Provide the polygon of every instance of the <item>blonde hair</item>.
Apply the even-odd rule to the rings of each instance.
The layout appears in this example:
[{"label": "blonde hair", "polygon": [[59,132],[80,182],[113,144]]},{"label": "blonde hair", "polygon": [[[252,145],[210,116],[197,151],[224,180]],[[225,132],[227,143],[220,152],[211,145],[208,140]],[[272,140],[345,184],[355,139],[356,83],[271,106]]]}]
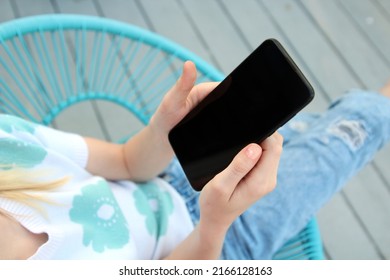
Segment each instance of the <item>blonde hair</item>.
[{"label": "blonde hair", "polygon": [[[38,172],[16,167],[12,168],[1,166],[0,169],[0,197],[12,200],[36,208],[39,212],[43,209],[39,206],[39,202],[49,202],[42,193],[53,190],[63,185],[68,181],[68,177],[50,181],[44,181],[41,179],[45,172]],[[5,214],[4,210],[0,208],[0,214]]]}]

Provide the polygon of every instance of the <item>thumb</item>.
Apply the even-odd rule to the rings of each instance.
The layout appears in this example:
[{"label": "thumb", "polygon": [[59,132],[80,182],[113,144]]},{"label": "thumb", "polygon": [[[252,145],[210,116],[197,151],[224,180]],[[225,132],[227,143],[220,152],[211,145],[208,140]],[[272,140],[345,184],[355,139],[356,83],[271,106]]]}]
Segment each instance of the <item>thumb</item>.
[{"label": "thumb", "polygon": [[184,64],[182,73],[172,90],[172,98],[175,102],[176,104],[179,103],[183,103],[186,99],[191,90],[194,86],[196,80],[197,74],[197,72],[195,64],[191,61],[186,61]]},{"label": "thumb", "polygon": [[234,190],[239,183],[252,169],[258,161],[262,153],[262,148],[257,144],[252,143],[247,146],[238,153],[234,158],[227,168],[217,175],[217,181],[220,186],[224,188],[230,188],[229,193],[233,193]]}]

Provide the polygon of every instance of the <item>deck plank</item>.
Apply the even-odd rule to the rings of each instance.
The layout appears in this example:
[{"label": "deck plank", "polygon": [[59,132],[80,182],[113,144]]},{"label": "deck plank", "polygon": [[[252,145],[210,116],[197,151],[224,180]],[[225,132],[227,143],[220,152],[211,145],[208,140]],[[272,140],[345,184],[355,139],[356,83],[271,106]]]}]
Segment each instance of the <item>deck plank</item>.
[{"label": "deck plank", "polygon": [[97,0],[96,3],[97,8],[100,14],[105,17],[115,19],[124,22],[136,25],[144,28],[147,26],[146,22],[145,17],[139,9],[136,1],[120,0],[114,0],[110,1],[102,0]]},{"label": "deck plank", "polygon": [[372,0],[373,3],[377,5],[380,11],[382,11],[383,14],[387,16],[390,16],[390,2],[387,0]]},{"label": "deck plank", "polygon": [[[344,65],[348,67],[348,71],[354,73],[355,78],[367,89],[377,89],[385,83],[388,79],[388,68],[384,60],[378,54],[370,42],[364,38],[355,25],[351,23],[345,13],[335,1],[315,1],[301,0],[304,7],[315,17],[315,21],[322,30],[329,42],[343,61]],[[363,1],[355,1],[354,6],[358,6]]]},{"label": "deck plank", "polygon": [[[356,260],[357,259],[382,259],[373,247],[370,240],[361,228],[361,226],[356,219],[354,214],[348,206],[346,205],[345,200],[341,194],[336,194],[332,201],[319,211],[318,218],[322,239],[324,243],[328,258],[337,260],[350,259]],[[340,213],[337,215],[334,213]],[[347,219],[348,223],[345,222]]]},{"label": "deck plank", "polygon": [[[345,187],[344,192],[346,194],[346,198],[351,205],[357,216],[359,221],[365,229],[367,235],[371,240],[378,253],[383,259],[390,259],[390,235],[388,234],[390,227],[390,192],[386,189],[377,174],[371,170],[373,166],[368,166],[350,181]],[[352,235],[355,231],[348,230]]]},{"label": "deck plank", "polygon": [[15,18],[14,12],[13,12],[10,0],[4,0],[0,5],[1,9],[0,10],[0,23],[3,22],[11,20]]},{"label": "deck plank", "polygon": [[302,55],[297,52],[286,37],[284,33],[279,31],[262,8],[253,0],[246,1],[246,5],[242,5],[239,1],[231,0],[226,0],[224,1],[219,1],[221,8],[225,10],[229,20],[232,24],[236,25],[237,32],[241,33],[242,40],[246,41],[247,48],[252,51],[263,41],[269,38],[274,38],[281,42],[282,44],[308,79],[314,88],[316,96],[312,103],[308,107],[303,110],[307,112],[321,112],[325,110],[329,103],[328,99],[310,70],[307,66]]},{"label": "deck plank", "polygon": [[192,22],[193,27],[198,31],[198,36],[202,36],[204,42],[207,42],[208,47],[213,50],[213,54],[218,62],[218,67],[226,74],[230,73],[250,52],[234,28],[230,23],[227,17],[222,12],[216,1],[199,0],[197,1],[183,1],[178,1],[181,5],[186,15]]},{"label": "deck plank", "polygon": [[[339,97],[342,92],[351,87],[359,87],[358,83],[351,74],[347,68],[342,62],[335,52],[333,48],[307,15],[295,1],[283,0],[278,1],[258,1],[271,17],[272,15],[274,21],[286,35],[294,46],[297,52],[304,54],[305,60],[310,70],[314,73],[325,92],[332,99]],[[335,77],[343,77],[343,79],[335,79]]]},{"label": "deck plank", "polygon": [[[215,60],[212,54],[203,41],[197,39],[198,38],[192,29],[190,23],[187,19],[182,9],[176,0],[155,1],[151,0],[143,0],[141,1],[137,1],[143,12],[147,14],[148,20],[148,24],[147,28],[149,28],[153,31],[158,33],[174,41],[190,50],[201,57],[205,60],[212,63]],[[180,22],[180,32],[174,27]]]},{"label": "deck plank", "polygon": [[370,1],[337,0],[338,5],[352,22],[362,34],[368,42],[372,45],[374,49],[388,66],[390,62],[390,51],[389,53],[390,45],[390,20],[385,14],[378,9],[378,5],[375,5],[374,2]]}]

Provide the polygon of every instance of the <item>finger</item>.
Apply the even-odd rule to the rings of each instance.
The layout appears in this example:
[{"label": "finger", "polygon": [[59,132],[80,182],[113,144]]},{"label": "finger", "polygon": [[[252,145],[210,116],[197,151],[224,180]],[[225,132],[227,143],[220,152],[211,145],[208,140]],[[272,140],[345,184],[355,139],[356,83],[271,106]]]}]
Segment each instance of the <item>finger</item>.
[{"label": "finger", "polygon": [[282,147],[283,143],[283,137],[280,133],[276,131],[267,138],[261,143],[260,144],[261,147],[266,150],[272,150],[276,148]]},{"label": "finger", "polygon": [[260,172],[256,174],[258,177],[263,176],[267,176],[276,180],[277,172],[280,159],[283,148],[283,139],[281,135],[277,132],[275,133],[263,141],[260,145],[263,149],[263,153],[262,157],[259,162],[259,165],[262,164],[264,165]]},{"label": "finger", "polygon": [[209,93],[217,87],[220,83],[221,82],[205,82],[200,84],[199,84],[194,87],[193,91],[195,91],[194,95],[198,95],[201,96],[209,94]]},{"label": "finger", "polygon": [[186,61],[184,64],[182,73],[175,85],[172,89],[171,92],[171,97],[175,103],[176,104],[183,104],[186,100],[195,83],[197,75],[197,72],[196,67],[194,63],[190,61]]},{"label": "finger", "polygon": [[260,157],[262,153],[261,147],[257,144],[252,143],[247,146],[238,153],[234,158],[228,167],[220,173],[213,179],[216,186],[222,188],[223,188],[224,192],[230,195],[233,193],[236,187],[239,183],[251,170],[256,164]]},{"label": "finger", "polygon": [[219,82],[205,82],[207,83],[202,83],[195,86],[191,91],[188,97],[188,100],[190,104],[190,109],[194,108],[197,104],[198,104],[212,91],[218,86]]},{"label": "finger", "polygon": [[276,132],[261,143],[260,145],[262,148],[262,153],[261,157],[256,165],[246,177],[245,182],[246,187],[251,196],[261,196],[271,191],[276,185],[278,168],[282,151],[283,138],[280,134]]}]

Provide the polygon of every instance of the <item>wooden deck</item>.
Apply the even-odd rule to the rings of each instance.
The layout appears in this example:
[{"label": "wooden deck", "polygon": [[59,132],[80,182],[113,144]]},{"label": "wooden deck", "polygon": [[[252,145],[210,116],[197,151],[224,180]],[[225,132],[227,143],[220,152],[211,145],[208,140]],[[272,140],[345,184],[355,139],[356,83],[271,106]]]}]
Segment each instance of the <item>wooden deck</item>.
[{"label": "wooden deck", "polygon": [[[258,0],[113,0],[0,0],[0,22],[31,15],[51,13],[76,13],[101,16],[128,22],[161,34],[181,44],[199,55],[225,73],[229,73],[238,64],[264,39],[272,37],[282,42],[315,87],[317,97],[307,110],[313,112],[324,111],[331,100],[341,95],[345,90],[358,87],[376,90],[390,78],[390,0],[276,0],[272,1]],[[388,145],[376,156],[374,161],[356,176],[318,215],[321,231],[327,259],[390,259],[390,146]],[[114,139],[119,128],[115,125],[123,113],[105,104],[92,104],[75,110],[91,111],[91,116],[81,118],[77,113],[68,112],[55,124],[59,128],[101,138]]]}]

